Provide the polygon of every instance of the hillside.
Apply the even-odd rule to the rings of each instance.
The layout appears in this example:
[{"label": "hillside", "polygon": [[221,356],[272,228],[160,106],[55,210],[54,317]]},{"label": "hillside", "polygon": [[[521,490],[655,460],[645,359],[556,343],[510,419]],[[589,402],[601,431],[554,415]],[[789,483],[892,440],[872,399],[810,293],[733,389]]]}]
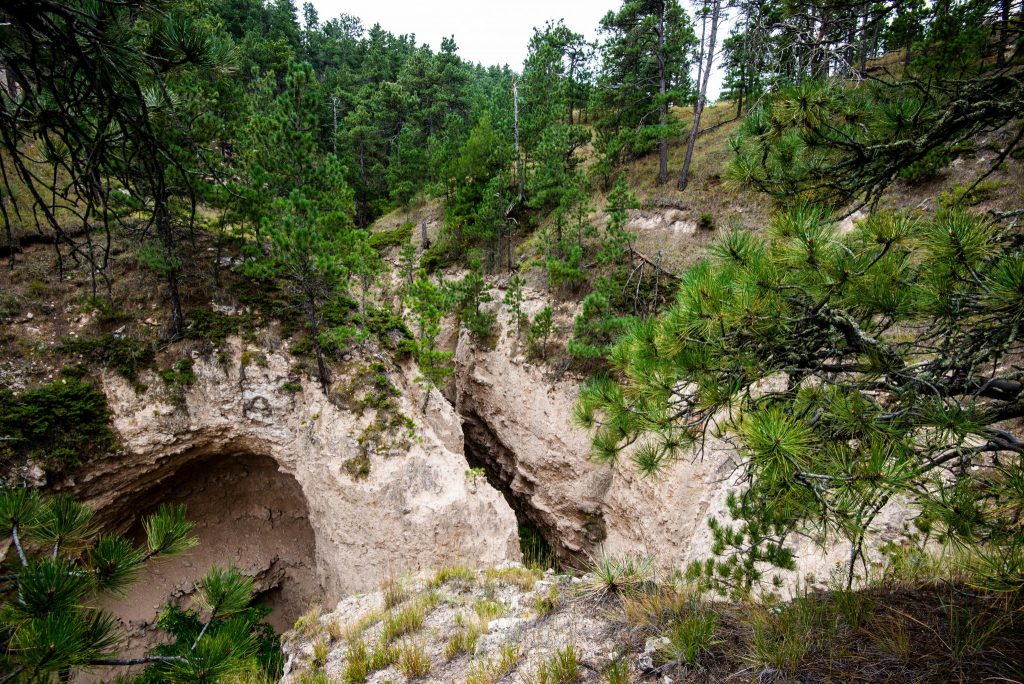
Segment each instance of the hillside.
[{"label": "hillside", "polygon": [[[1016,681],[1024,677],[1024,336],[1024,77],[1020,10],[1010,3],[854,6],[623,1],[600,20],[596,44],[563,22],[537,23],[521,68],[470,64],[450,37],[436,48],[345,14],[326,19],[289,1],[16,0],[0,9],[0,353],[0,684],[58,682],[360,684],[398,681],[549,684],[696,681]],[[707,104],[711,68],[726,74],[721,101]]]}]

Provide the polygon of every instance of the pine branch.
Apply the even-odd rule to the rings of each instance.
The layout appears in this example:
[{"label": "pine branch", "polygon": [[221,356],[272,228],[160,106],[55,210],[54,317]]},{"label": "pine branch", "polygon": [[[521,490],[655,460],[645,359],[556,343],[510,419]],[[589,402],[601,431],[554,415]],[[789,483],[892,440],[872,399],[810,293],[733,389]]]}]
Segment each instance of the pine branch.
[{"label": "pine branch", "polygon": [[179,656],[149,656],[147,657],[128,659],[97,659],[88,661],[88,665],[99,666],[131,666],[155,663],[177,663],[184,664],[188,662],[186,658]]}]

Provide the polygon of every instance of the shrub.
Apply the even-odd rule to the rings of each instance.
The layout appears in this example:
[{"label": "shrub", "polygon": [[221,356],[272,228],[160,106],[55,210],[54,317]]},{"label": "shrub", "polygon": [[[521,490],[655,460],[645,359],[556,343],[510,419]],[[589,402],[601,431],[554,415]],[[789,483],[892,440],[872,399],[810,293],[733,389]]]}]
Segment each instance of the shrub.
[{"label": "shrub", "polygon": [[415,224],[412,222],[407,222],[395,229],[374,232],[370,234],[368,240],[370,246],[382,252],[392,247],[400,246],[409,241]]},{"label": "shrub", "polygon": [[942,193],[939,198],[939,206],[949,209],[974,206],[992,198],[1000,185],[995,181],[982,181],[972,185],[957,184],[949,190]]},{"label": "shrub", "polygon": [[940,171],[952,161],[953,157],[949,150],[940,147],[930,151],[921,159],[901,169],[898,174],[900,178],[911,184],[919,184],[937,177]]},{"label": "shrub", "polygon": [[91,384],[75,378],[70,378],[17,393],[0,388],[0,437],[7,438],[0,443],[0,460],[17,459],[33,459],[42,461],[49,472],[60,472],[73,469],[91,458],[115,450],[119,445],[110,426],[110,414],[105,395]]},{"label": "shrub", "polygon": [[116,336],[110,332],[94,338],[64,338],[59,347],[60,351],[67,354],[80,355],[86,360],[101,364],[115,371],[129,381],[136,382],[139,371],[152,367],[155,359],[155,353],[151,344],[147,341],[126,336]]},{"label": "shrub", "polygon": [[715,221],[714,217],[711,213],[705,212],[700,215],[697,226],[700,230],[707,231],[712,231],[715,227]]},{"label": "shrub", "polygon": [[223,344],[228,336],[237,334],[241,326],[251,324],[251,316],[233,316],[205,308],[193,308],[188,311],[184,337],[187,339],[205,341],[217,345]]},{"label": "shrub", "polygon": [[194,364],[191,358],[186,358],[178,361],[169,369],[160,372],[160,376],[166,386],[183,388],[193,385],[196,381],[196,376],[194,372]]}]

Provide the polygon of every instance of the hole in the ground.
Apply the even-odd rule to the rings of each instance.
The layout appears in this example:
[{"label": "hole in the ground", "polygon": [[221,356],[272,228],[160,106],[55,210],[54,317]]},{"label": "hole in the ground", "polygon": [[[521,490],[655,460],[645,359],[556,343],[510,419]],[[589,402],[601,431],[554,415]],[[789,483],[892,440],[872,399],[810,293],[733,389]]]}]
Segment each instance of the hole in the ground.
[{"label": "hole in the ground", "polygon": [[466,460],[470,467],[482,470],[491,486],[502,494],[516,515],[519,531],[520,546],[525,564],[543,567],[555,567],[569,559],[568,553],[559,545],[550,528],[533,507],[527,494],[513,487],[515,458],[486,425],[474,412],[462,416]]},{"label": "hole in the ground", "polygon": [[[234,566],[255,579],[258,601],[273,609],[267,620],[277,632],[287,630],[320,593],[315,567],[315,543],[306,501],[298,482],[291,475],[280,472],[272,458],[248,453],[215,456],[187,464],[146,494],[128,534],[141,541],[144,537],[140,520],[163,503],[184,503],[200,544],[187,553],[150,566],[124,597],[108,606],[131,628],[152,621],[165,603],[188,606],[193,587],[210,566]],[[142,630],[135,630],[139,648],[147,646]]]}]

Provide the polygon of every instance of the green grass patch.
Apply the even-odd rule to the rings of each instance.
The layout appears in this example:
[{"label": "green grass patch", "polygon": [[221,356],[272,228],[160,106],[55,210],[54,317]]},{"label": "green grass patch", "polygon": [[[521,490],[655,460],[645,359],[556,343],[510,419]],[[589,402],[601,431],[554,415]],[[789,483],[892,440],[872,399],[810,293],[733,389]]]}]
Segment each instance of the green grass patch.
[{"label": "green grass patch", "polygon": [[380,251],[384,251],[393,247],[398,247],[410,241],[415,223],[411,222],[407,222],[396,228],[390,230],[378,231],[370,234],[369,239],[369,245]]}]

